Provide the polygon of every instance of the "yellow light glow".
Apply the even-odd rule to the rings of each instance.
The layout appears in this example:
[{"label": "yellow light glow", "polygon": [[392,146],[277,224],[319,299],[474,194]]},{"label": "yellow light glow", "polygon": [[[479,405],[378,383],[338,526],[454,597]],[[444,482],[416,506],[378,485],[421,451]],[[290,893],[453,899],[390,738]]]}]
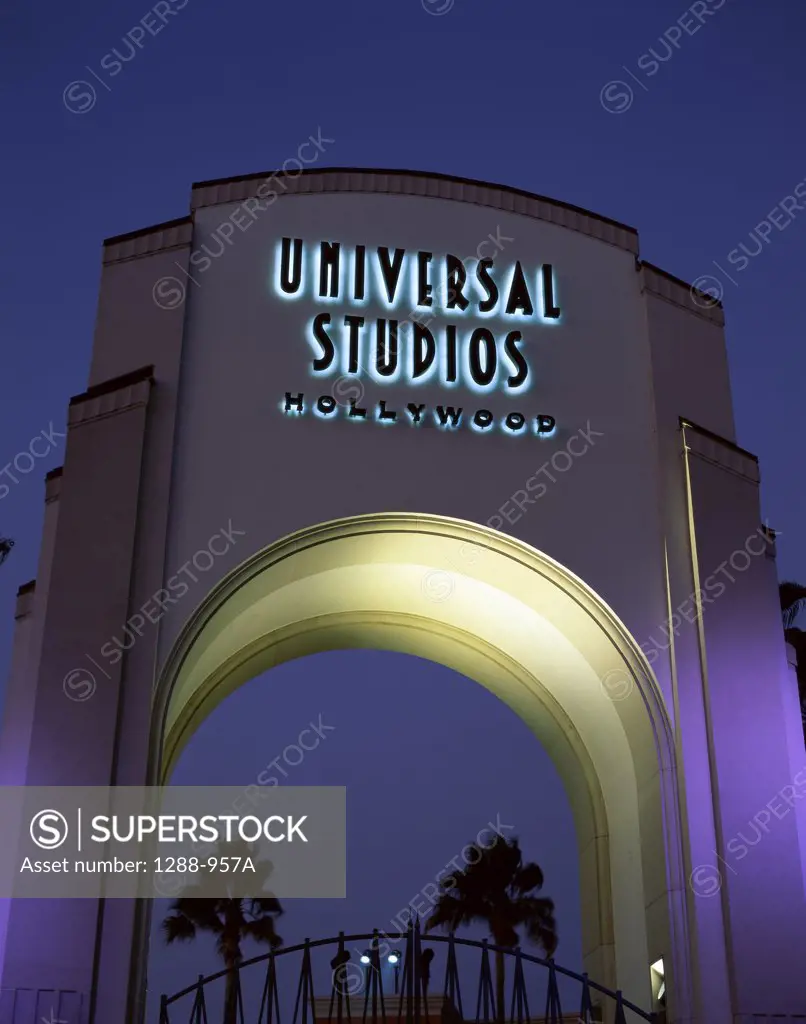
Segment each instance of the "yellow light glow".
[{"label": "yellow light glow", "polygon": [[[327,650],[367,648],[410,654],[447,666],[483,685],[516,711],[551,755],[565,784],[577,828],[583,907],[583,943],[586,959],[599,978],[614,949],[615,958],[602,981],[650,1000],[646,964],[649,948],[668,948],[668,934],[648,934],[646,888],[659,891],[666,874],[661,821],[667,805],[660,788],[673,769],[672,730],[658,685],[641,650],[614,612],[580,579],[539,550],[477,524],[427,514],[384,513],[319,524],[277,541],[233,570],[198,606],[167,658],[159,683],[153,712],[159,739],[152,747],[152,775],[166,783],[185,743],[212,710],[242,683],[283,662]],[[653,837],[655,854],[644,859],[658,878],[643,879],[641,837]]]}]

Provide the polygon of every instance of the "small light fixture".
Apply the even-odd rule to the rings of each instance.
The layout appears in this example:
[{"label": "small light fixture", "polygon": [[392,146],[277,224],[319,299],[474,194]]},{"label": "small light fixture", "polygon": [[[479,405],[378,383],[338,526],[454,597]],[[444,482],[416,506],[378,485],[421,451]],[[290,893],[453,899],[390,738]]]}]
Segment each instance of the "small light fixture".
[{"label": "small light fixture", "polygon": [[389,963],[393,965],[397,964],[399,961],[399,954],[392,952],[387,957]]},{"label": "small light fixture", "polygon": [[664,1008],[666,1004],[665,968],[663,959],[660,958],[650,966],[652,994],[655,1005],[655,1009]]},{"label": "small light fixture", "polygon": [[370,964],[371,960],[370,956],[365,951],[360,957],[360,962],[365,965]]}]

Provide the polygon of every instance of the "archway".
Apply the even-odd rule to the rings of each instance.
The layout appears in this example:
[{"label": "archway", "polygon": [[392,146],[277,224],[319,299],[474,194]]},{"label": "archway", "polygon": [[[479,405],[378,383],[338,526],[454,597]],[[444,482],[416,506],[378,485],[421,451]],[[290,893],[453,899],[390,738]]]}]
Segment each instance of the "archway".
[{"label": "archway", "polygon": [[586,971],[606,986],[623,989],[637,1004],[651,1005],[649,964],[664,957],[669,995],[679,1005],[689,1004],[685,944],[670,938],[686,932],[674,755],[668,718],[653,675],[637,644],[611,610],[579,578],[531,547],[477,524],[431,515],[391,513],[353,517],[308,528],[273,544],[237,568],[210,593],[183,630],[165,664],[155,694],[149,781],[162,783],[199,722],[238,685],[273,666],[302,655],[331,649],[367,647],[419,654],[473,678],[511,706],[530,727],[557,764],[572,806],[578,837],[583,917],[583,954]]}]

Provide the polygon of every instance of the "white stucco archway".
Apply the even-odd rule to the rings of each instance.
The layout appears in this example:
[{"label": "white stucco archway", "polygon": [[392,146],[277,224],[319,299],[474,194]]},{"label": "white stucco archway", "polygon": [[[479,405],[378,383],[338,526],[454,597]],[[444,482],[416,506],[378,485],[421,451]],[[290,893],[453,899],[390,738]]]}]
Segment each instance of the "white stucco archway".
[{"label": "white stucco archway", "polygon": [[[806,1007],[799,971],[806,954],[804,800],[781,810],[783,795],[803,792],[803,739],[797,697],[782,642],[773,539],[753,540],[750,565],[734,566],[761,523],[758,459],[737,445],[722,308],[701,302],[695,288],[641,259],[636,230],[589,211],[508,187],[441,174],[321,166],[275,175],[283,191],[193,289],[203,247],[265,197],[265,173],[198,183],[187,216],[106,240],[88,389],[70,400],[64,468],[48,475],[38,578],[18,592],[13,662],[0,741],[0,775],[7,785],[128,787],[161,782],[200,719],[240,682],[283,660],[338,647],[373,647],[417,654],[456,669],[486,686],[519,714],[555,759],[575,814],[580,850],[584,954],[591,977],[647,1005],[650,964],[663,957],[670,1023],[713,1024],[772,1017],[801,1022]],[[143,1024],[147,901],[64,899],[0,905],[1,989],[50,1005],[54,992],[78,1001],[94,1024]],[[535,316],[438,300],[434,284],[485,239],[497,240],[493,279],[504,285],[518,265],[538,296],[550,279],[558,317]],[[479,390],[469,362],[472,335],[492,331],[502,369],[512,326],[532,383]],[[286,237],[315,260],[339,258],[348,271],[343,289],[310,277],[295,299],[272,286]],[[438,373],[414,376],[413,322],[423,310],[446,360]],[[378,374],[378,330],[405,315],[400,377]],[[551,437],[508,430],[506,416],[526,409],[555,421]],[[311,325],[322,315],[341,331],[342,377]],[[743,848],[739,838],[760,815],[772,822],[763,842]],[[319,402],[337,383],[342,410],[322,417]],[[207,548],[224,530],[244,539],[235,551]],[[505,428],[475,431],[484,410]],[[455,333],[460,373],[447,371]],[[475,299],[488,290],[471,270]],[[473,523],[513,530],[515,540]]]},{"label": "white stucco archway", "polygon": [[668,972],[687,988],[688,964],[675,961],[671,935],[683,926],[682,872],[673,744],[668,719],[656,682],[637,644],[611,610],[579,579],[542,553],[486,527],[433,515],[376,514],[325,523],[284,538],[242,564],[214,589],[189,621],[168,658],[156,689],[150,763],[151,782],[165,782],[182,748],[203,718],[240,684],[275,665],[302,655],[340,648],[374,648],[416,654],[452,668],[482,684],[516,711],[550,753],[563,779],[574,813],[579,847],[585,968],[594,978],[623,992],[640,1004],[650,1006],[649,964],[666,956]]}]

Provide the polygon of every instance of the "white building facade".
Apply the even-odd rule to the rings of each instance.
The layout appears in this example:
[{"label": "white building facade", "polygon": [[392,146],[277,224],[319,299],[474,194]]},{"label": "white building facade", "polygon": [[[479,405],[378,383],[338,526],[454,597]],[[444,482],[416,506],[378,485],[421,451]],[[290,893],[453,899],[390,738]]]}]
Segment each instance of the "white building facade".
[{"label": "white building facade", "polygon": [[[71,400],[65,466],[47,480],[47,507],[38,578],[19,594],[14,658],[0,748],[3,785],[159,785],[198,723],[239,683],[291,657],[333,648],[372,647],[415,653],[455,668],[486,686],[517,711],[552,755],[565,783],[577,826],[585,966],[592,978],[651,1008],[653,964],[663,960],[670,1021],[703,1024],[806,1019],[801,967],[806,960],[805,837],[806,766],[796,687],[782,636],[772,538],[760,521],[758,460],[736,445],[721,308],[639,257],[636,232],[595,214],[505,187],[431,174],[336,169],[208,182],[193,187],[191,216],[106,242],[92,363],[86,392]],[[82,992],[93,1023],[122,1024],[141,1020],[147,911],[127,901],[22,901],[6,908],[2,988]],[[91,688],[91,699],[75,700],[75,686]]]}]

